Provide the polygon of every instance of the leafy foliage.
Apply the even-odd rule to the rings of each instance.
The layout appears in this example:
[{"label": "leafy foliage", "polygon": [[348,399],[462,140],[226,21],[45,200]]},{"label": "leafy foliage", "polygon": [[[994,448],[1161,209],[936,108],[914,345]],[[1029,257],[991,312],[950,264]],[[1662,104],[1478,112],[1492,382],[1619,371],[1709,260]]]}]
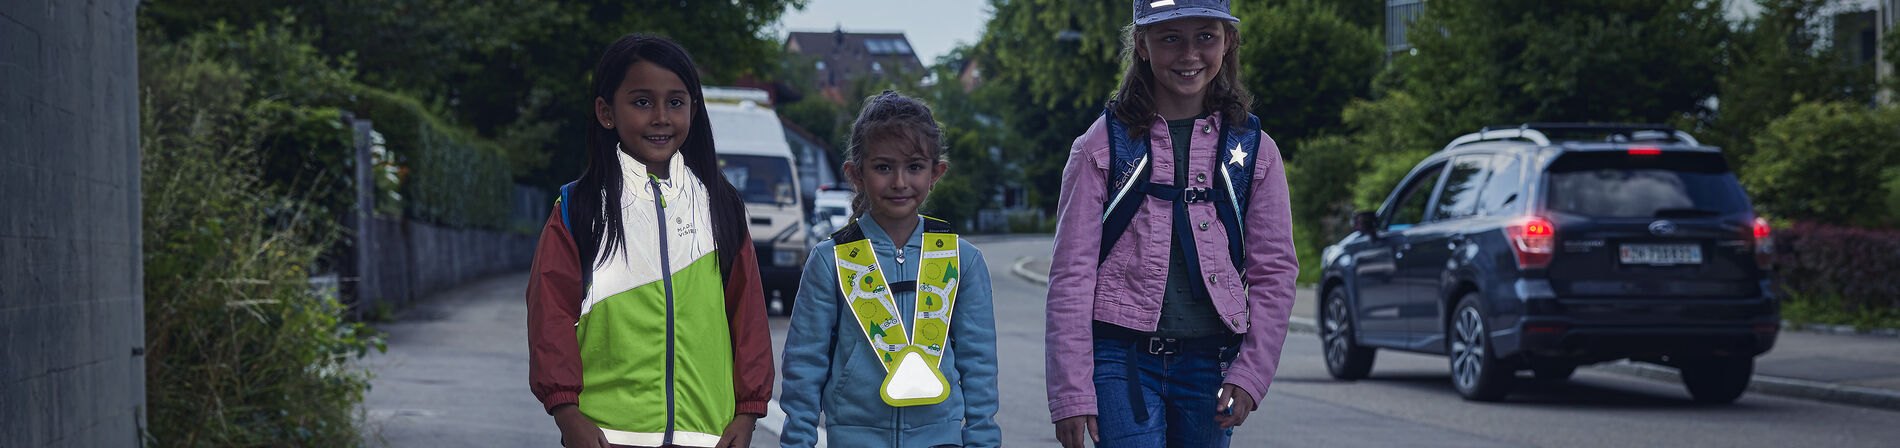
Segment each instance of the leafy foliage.
[{"label": "leafy foliage", "polygon": [[[260,152],[274,130],[318,127],[336,117],[334,109],[294,110],[248,93],[262,83],[258,74],[221,55],[220,38],[204,34],[171,43],[148,33],[140,38],[141,186],[148,407],[147,443],[163,446],[359,446],[356,405],[368,386],[366,373],[349,366],[345,360],[383,346],[380,337],[362,325],[341,321],[342,306],[329,294],[313,291],[307,279],[327,241],[313,219],[298,218],[318,209],[308,198],[272,189],[259,177],[265,170]],[[275,213],[292,219],[267,219]]]},{"label": "leafy foliage", "polygon": [[1242,83],[1256,96],[1253,113],[1261,118],[1264,130],[1281,144],[1283,156],[1296,160],[1300,141],[1314,135],[1335,134],[1343,131],[1342,112],[1351,100],[1369,97],[1372,79],[1381,62],[1382,45],[1371,29],[1349,22],[1339,14],[1339,5],[1334,2],[1310,0],[1293,0],[1270,6],[1254,2],[1238,2],[1233,9],[1240,19],[1240,72]]},{"label": "leafy foliage", "polygon": [[1422,17],[1409,30],[1407,38],[1418,51],[1414,55],[1396,54],[1388,81],[1391,89],[1407,92],[1436,109],[1424,118],[1447,134],[1470,132],[1486,125],[1540,121],[1610,122],[1615,121],[1660,122],[1680,114],[1700,110],[1700,102],[1712,95],[1722,59],[1721,48],[1728,31],[1721,3],[1704,0],[1528,2],[1508,0],[1431,1]]},{"label": "leafy foliage", "polygon": [[1030,197],[1029,202],[1045,209],[1055,208],[1062,169],[1074,140],[1098,117],[1106,100],[1112,95],[1121,74],[1119,29],[1130,21],[1129,4],[1120,2],[1074,2],[1055,0],[991,0],[995,12],[974,52],[986,82],[974,92],[978,104],[999,119],[1008,134],[1000,148],[1003,157],[1022,167]]},{"label": "leafy foliage", "polygon": [[343,55],[364,85],[427,100],[423,106],[447,121],[473,127],[474,135],[502,142],[514,175],[527,182],[551,188],[574,178],[586,161],[581,151],[592,104],[587,79],[600,51],[625,33],[638,31],[674,37],[694,55],[710,86],[729,83],[742,76],[770,73],[779,50],[766,32],[788,8],[802,8],[806,0],[738,0],[714,2],[567,0],[349,0],[316,2],[292,0],[167,0],[141,8],[152,26],[174,36],[192,32],[207,24],[222,21],[240,28],[278,22],[280,17],[295,17],[290,29],[315,36],[310,43],[320,54]]},{"label": "leafy foliage", "polygon": [[1893,281],[1892,273],[1900,269],[1900,231],[1847,228],[1811,222],[1797,222],[1792,227],[1777,229],[1776,284],[1793,296],[1789,304],[1798,314],[1838,323],[1862,325],[1881,322],[1900,322],[1900,282]]},{"label": "leafy foliage", "polygon": [[1889,108],[1874,110],[1846,103],[1809,103],[1770,123],[1755,137],[1754,144],[1759,149],[1740,166],[1740,174],[1758,209],[1777,218],[1863,226],[1900,227],[1900,212],[1886,205],[1894,193],[1885,190],[1895,167],[1900,167],[1900,110]]}]

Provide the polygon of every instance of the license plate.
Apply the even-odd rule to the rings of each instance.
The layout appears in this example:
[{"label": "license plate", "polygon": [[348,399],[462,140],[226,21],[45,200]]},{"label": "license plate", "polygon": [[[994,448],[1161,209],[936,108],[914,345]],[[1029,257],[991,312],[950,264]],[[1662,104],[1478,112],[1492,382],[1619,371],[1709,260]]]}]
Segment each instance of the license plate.
[{"label": "license plate", "polygon": [[1619,255],[1622,264],[1661,265],[1702,264],[1702,258],[1700,245],[1691,244],[1628,244],[1620,246]]}]

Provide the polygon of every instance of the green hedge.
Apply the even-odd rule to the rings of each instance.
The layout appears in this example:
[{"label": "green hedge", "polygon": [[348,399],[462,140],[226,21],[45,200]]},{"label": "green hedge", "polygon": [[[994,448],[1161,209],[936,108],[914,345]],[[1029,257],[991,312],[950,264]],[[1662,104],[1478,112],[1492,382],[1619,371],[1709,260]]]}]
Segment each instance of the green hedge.
[{"label": "green hedge", "polygon": [[1758,210],[1777,219],[1821,222],[1866,227],[1892,227],[1900,224],[1900,212],[1890,206],[1900,193],[1894,187],[1900,180],[1900,109],[1888,108],[1874,109],[1854,104],[1831,102],[1804,104],[1771,123],[1754,137],[1755,153],[1749,155],[1738,170]]},{"label": "green hedge", "polygon": [[448,123],[413,98],[369,87],[358,87],[353,102],[345,107],[354,112],[358,118],[370,120],[374,129],[386,138],[386,147],[405,172],[400,181],[404,207],[409,218],[460,228],[507,229],[514,175],[507,153],[501,146]]},{"label": "green hedge", "polygon": [[1776,229],[1775,284],[1789,296],[1787,316],[1792,320],[1871,327],[1900,327],[1900,282],[1892,274],[1900,269],[1900,231],[1851,228],[1808,222],[1799,222],[1789,227]]}]

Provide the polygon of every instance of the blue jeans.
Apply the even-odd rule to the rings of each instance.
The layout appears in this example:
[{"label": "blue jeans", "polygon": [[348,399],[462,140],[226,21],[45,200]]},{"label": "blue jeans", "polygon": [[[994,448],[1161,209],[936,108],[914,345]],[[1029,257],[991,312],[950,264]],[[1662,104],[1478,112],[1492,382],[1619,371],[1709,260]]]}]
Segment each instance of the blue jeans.
[{"label": "blue jeans", "polygon": [[[1094,341],[1094,385],[1096,389],[1100,438],[1099,448],[1228,447],[1230,438],[1215,419],[1216,397],[1223,383],[1225,368],[1237,354],[1238,340],[1227,335],[1184,340],[1148,340],[1107,337],[1098,334]],[[1130,383],[1131,373],[1138,376],[1138,385]]]}]

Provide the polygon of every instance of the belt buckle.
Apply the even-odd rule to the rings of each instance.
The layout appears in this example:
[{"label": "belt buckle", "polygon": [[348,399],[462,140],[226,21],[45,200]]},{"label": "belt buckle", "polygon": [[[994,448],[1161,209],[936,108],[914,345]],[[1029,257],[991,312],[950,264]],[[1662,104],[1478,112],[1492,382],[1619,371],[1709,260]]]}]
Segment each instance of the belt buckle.
[{"label": "belt buckle", "polygon": [[1179,341],[1173,338],[1153,337],[1149,337],[1148,352],[1151,355],[1173,355],[1177,353],[1179,346]]}]

